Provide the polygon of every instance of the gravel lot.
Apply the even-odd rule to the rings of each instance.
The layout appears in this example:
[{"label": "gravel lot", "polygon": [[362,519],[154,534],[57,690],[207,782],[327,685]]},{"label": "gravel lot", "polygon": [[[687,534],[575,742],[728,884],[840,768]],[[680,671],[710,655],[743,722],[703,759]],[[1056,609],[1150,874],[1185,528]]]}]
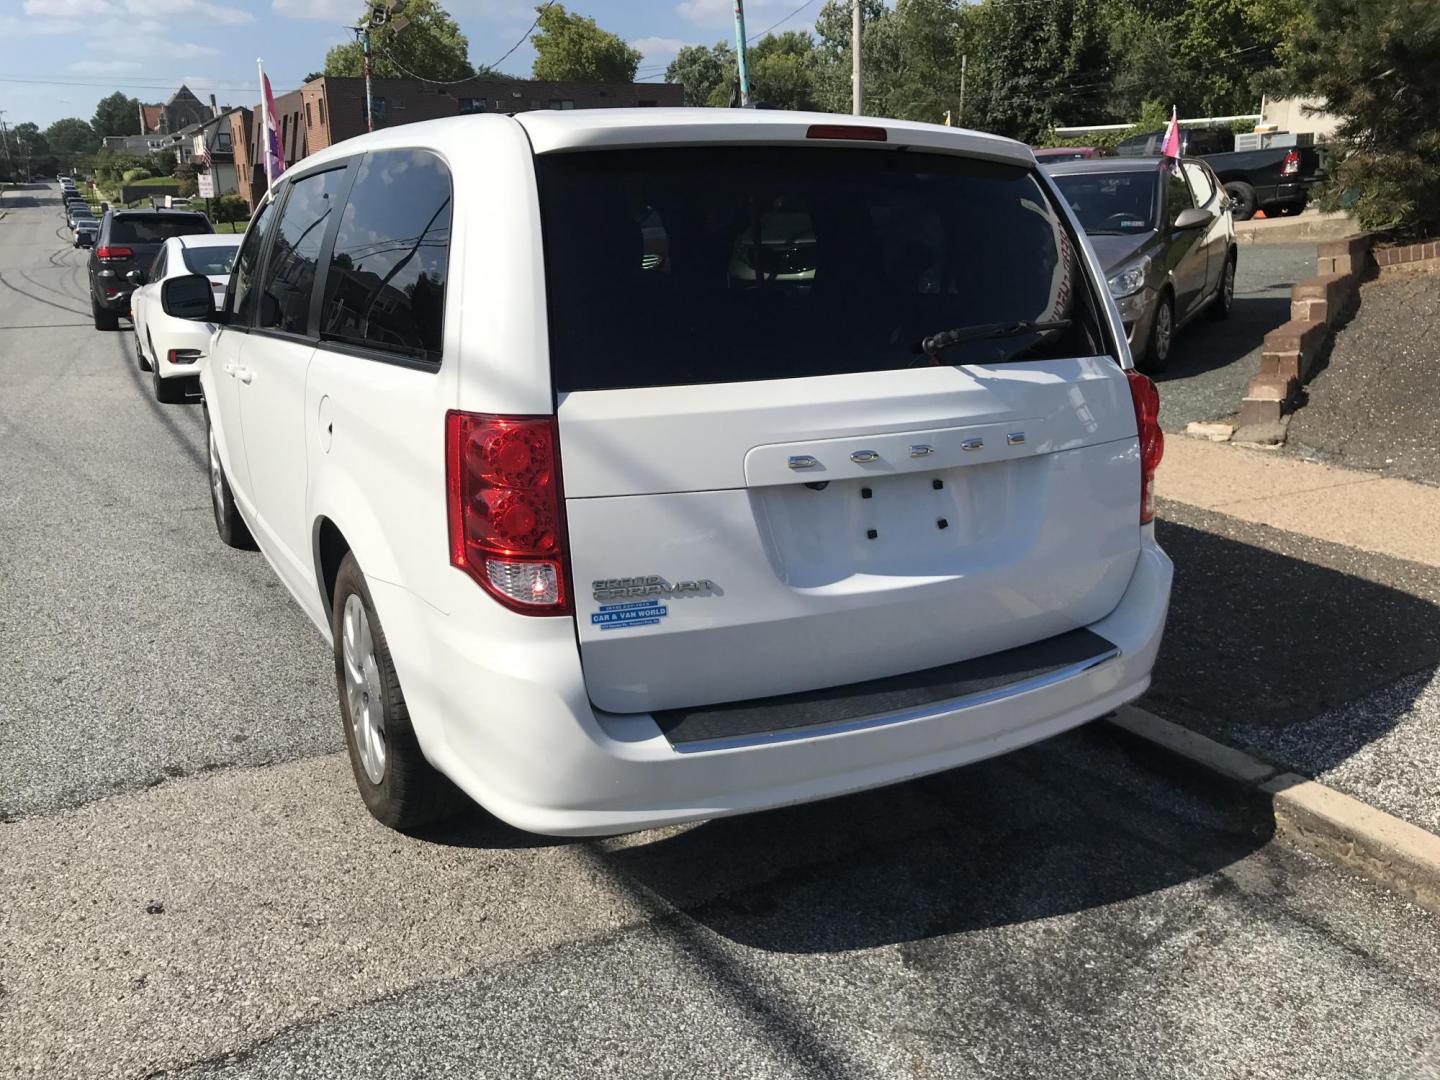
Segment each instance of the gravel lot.
[{"label": "gravel lot", "polygon": [[1288,452],[1349,468],[1377,471],[1430,484],[1440,484],[1440,332],[1440,273],[1413,273],[1364,284],[1358,309],[1349,323],[1336,334],[1327,365],[1307,384],[1308,403],[1294,414],[1288,433]]},{"label": "gravel lot", "polygon": [[1236,292],[1230,319],[1217,324],[1200,315],[1178,333],[1167,372],[1155,377],[1160,389],[1162,426],[1168,431],[1182,431],[1189,422],[1228,418],[1237,412],[1247,384],[1257,371],[1264,335],[1290,318],[1290,290],[1294,282],[1315,276],[1316,244],[1248,244],[1239,249],[1236,276]]}]

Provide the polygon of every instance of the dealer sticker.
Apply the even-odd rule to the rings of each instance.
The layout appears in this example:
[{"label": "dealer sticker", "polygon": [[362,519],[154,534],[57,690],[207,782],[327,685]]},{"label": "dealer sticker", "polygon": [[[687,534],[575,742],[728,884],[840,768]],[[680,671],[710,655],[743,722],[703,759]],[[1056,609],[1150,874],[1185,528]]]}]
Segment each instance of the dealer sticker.
[{"label": "dealer sticker", "polygon": [[591,622],[603,631],[617,630],[656,625],[668,615],[668,608],[657,600],[650,600],[620,604],[601,606],[597,612],[591,614]]}]

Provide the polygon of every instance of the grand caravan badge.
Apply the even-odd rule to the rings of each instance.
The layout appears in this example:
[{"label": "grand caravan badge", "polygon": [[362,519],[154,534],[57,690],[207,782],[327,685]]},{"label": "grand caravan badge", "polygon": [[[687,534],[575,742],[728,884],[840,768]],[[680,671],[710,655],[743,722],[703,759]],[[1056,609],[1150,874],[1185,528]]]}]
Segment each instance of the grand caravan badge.
[{"label": "grand caravan badge", "polygon": [[641,576],[594,580],[592,584],[594,600],[605,602],[637,598],[660,597],[680,598],[714,596],[720,594],[720,589],[709,579],[685,580],[672,583],[660,576],[647,575]]}]

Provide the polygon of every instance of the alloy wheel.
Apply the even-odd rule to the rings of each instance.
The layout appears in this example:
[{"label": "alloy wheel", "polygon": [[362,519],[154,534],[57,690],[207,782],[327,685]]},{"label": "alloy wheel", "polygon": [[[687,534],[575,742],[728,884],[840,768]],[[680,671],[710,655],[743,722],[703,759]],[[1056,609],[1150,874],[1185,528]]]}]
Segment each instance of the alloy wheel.
[{"label": "alloy wheel", "polygon": [[378,785],[384,780],[387,754],[382,684],[370,626],[363,602],[358,594],[352,592],[345,600],[342,624],[342,663],[347,704],[353,742],[362,767],[371,783]]},{"label": "alloy wheel", "polygon": [[1156,312],[1156,322],[1154,334],[1154,344],[1156,356],[1156,360],[1162,363],[1167,359],[1173,334],[1172,316],[1169,304],[1162,301]]}]

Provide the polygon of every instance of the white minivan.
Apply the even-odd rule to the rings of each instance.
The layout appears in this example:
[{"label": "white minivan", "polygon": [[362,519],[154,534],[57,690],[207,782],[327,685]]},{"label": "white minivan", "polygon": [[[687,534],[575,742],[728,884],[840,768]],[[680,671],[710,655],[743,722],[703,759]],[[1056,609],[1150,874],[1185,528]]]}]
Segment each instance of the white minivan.
[{"label": "white minivan", "polygon": [[333,647],[341,712],[355,778],[370,812],[392,827],[414,827],[456,807],[457,788],[508,823],[544,834],[603,834],[775,807],[901,781],[1008,751],[1099,717],[1146,690],[1166,617],[1172,569],[1153,537],[1151,483],[1163,447],[1154,385],[1133,370],[1117,313],[1087,242],[1026,146],[996,137],[918,123],[778,112],[648,109],[471,115],[390,128],[322,150],[289,170],[255,212],[219,313],[204,275],[164,281],[165,311],[219,324],[200,367],[216,523],[226,543],[257,546]]}]

